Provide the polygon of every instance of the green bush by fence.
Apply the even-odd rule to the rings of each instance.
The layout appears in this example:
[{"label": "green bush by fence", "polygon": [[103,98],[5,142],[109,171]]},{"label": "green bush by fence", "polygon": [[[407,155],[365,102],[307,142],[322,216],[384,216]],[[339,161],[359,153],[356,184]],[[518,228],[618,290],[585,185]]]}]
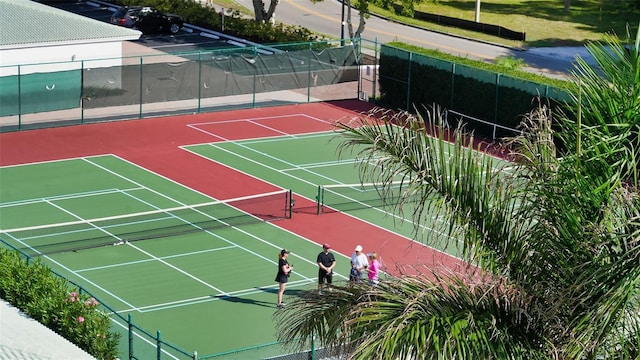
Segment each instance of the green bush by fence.
[{"label": "green bush by fence", "polygon": [[304,27],[284,24],[282,23],[260,22],[242,17],[238,12],[224,17],[224,29],[223,31],[222,18],[218,11],[222,10],[205,6],[195,1],[138,0],[116,0],[110,2],[120,5],[131,5],[152,6],[164,12],[173,13],[182,16],[187,23],[217,31],[247,40],[263,44],[273,43],[317,41],[319,37]]},{"label": "green bush by fence", "polygon": [[197,354],[191,354],[162,339],[159,331],[153,334],[135,325],[131,314],[127,318],[121,315],[80,286],[57,274],[39,260],[31,257],[3,242],[0,246],[0,297],[8,302],[29,316],[62,336],[99,360],[130,359],[177,359],[190,360],[197,359]]},{"label": "green bush by fence", "polygon": [[120,335],[109,330],[111,325],[109,316],[100,310],[98,301],[86,293],[82,293],[79,288],[70,287],[66,280],[51,273],[49,269],[38,260],[22,257],[18,252],[0,248],[0,298],[4,299],[28,315],[67,339],[91,355],[99,359],[112,360],[118,357],[117,347]]}]

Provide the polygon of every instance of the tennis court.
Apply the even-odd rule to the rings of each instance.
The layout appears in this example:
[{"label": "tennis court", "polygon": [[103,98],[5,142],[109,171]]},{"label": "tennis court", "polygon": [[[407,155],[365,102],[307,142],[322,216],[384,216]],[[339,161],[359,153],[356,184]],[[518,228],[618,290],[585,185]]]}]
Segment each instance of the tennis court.
[{"label": "tennis court", "polygon": [[[337,147],[340,142],[339,132],[327,131],[295,135],[285,135],[236,141],[224,138],[224,130],[219,123],[200,123],[193,126],[224,141],[190,146],[184,148],[206,158],[240,170],[278,186],[288,186],[297,194],[316,202],[313,207],[304,209],[296,206],[294,212],[311,212],[319,215],[339,212],[347,214],[410,239],[414,236],[414,225],[411,215],[413,211],[410,201],[405,204],[403,215],[398,215],[393,208],[393,201],[385,204],[380,199],[379,188],[374,184],[361,184],[358,174],[359,159],[353,154],[339,154]],[[436,231],[438,218],[433,217],[420,225],[421,236],[428,237],[430,241],[444,244],[446,236]],[[437,248],[457,257],[457,249],[443,246]],[[399,183],[395,193],[390,194],[392,198],[399,198]],[[269,118],[264,118],[260,120],[267,123]],[[306,121],[318,120],[310,118]]]},{"label": "tennis court", "polygon": [[[266,358],[284,353],[279,346],[260,347],[275,341],[272,315],[275,311],[277,255],[282,247],[293,251],[288,260],[296,266],[285,294],[285,300],[315,286],[317,271],[315,260],[323,242],[331,243],[337,256],[337,281],[346,280],[349,268],[348,258],[356,244],[362,244],[366,251],[380,251],[389,271],[396,272],[395,263],[461,266],[454,258],[409,241],[410,224],[399,225],[392,217],[374,208],[361,208],[349,213],[326,210],[319,216],[316,199],[319,185],[358,183],[353,157],[338,159],[331,129],[336,120],[356,114],[351,110],[328,104],[296,106],[119,122],[1,134],[0,177],[0,225],[3,241],[47,262],[55,271],[82,285],[121,316],[132,316],[134,324],[150,332],[161,331],[162,339],[190,353],[197,351],[199,357],[261,347],[252,353],[238,353],[235,358]],[[156,348],[147,340],[133,339],[148,345],[148,356],[137,354],[137,358],[156,358]],[[164,348],[166,359],[183,358]],[[117,326],[127,326],[116,318]]]},{"label": "tennis court", "polygon": [[[132,313],[136,323],[144,328],[163,329],[163,337],[186,349],[197,349],[202,355],[244,347],[248,344],[262,344],[273,340],[271,316],[275,308],[275,272],[277,268],[277,253],[284,247],[298,250],[290,257],[297,268],[288,287],[294,292],[309,285],[317,265],[311,260],[318,247],[267,222],[289,218],[290,193],[284,190],[220,202],[114,156],[91,157],[0,168],[1,179],[21,185],[8,190],[2,189],[0,211],[3,240],[31,255],[40,257],[56,271],[78,283],[87,284],[92,293],[122,314]],[[252,327],[224,326],[238,322],[252,322]],[[39,175],[46,174],[49,181]]]}]

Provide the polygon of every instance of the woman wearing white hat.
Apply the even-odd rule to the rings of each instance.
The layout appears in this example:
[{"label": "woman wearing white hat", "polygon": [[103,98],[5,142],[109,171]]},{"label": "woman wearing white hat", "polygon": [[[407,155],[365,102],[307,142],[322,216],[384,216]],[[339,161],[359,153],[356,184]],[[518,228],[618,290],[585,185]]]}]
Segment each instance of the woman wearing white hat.
[{"label": "woman wearing white hat", "polygon": [[361,283],[365,277],[366,271],[368,267],[368,260],[367,256],[363,253],[363,249],[361,245],[357,245],[354,252],[351,257],[351,265],[352,267],[350,275],[350,281],[356,283]]}]

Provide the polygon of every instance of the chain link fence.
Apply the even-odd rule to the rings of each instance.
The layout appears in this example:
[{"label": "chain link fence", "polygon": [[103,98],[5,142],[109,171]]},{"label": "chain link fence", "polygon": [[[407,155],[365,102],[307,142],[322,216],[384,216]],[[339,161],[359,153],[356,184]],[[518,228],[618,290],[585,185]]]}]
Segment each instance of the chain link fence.
[{"label": "chain link fence", "polygon": [[317,42],[232,48],[184,53],[149,55],[124,58],[87,60],[76,62],[19,65],[0,67],[0,131],[5,132],[26,129],[109,121],[218,111],[358,98],[361,93],[360,66],[362,58],[360,41],[342,45],[338,42]]}]

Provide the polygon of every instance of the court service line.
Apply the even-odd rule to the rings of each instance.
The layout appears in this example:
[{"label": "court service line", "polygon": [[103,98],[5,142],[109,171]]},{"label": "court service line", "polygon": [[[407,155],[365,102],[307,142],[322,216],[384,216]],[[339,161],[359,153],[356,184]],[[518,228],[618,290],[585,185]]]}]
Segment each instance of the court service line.
[{"label": "court service line", "polygon": [[128,191],[141,190],[145,188],[132,188],[123,190],[119,189],[105,189],[85,192],[73,193],[66,194],[40,198],[25,199],[17,201],[0,203],[0,208],[8,207],[18,205],[28,205],[32,204],[39,203],[50,200],[54,201],[59,200],[63,200],[72,199],[91,196],[108,194],[115,193],[123,191]]},{"label": "court service line", "polygon": [[[132,244],[127,242],[127,244],[142,253],[179,272],[206,286],[214,290],[219,292],[224,293],[223,291],[210,284],[179,268],[173,265],[140,248]],[[118,240],[123,241],[120,237],[110,232],[103,228],[97,226],[93,224],[89,223],[89,225],[102,232]],[[75,217],[80,220],[85,220],[74,213],[52,203],[50,204],[69,214]],[[144,201],[140,200],[141,202],[145,203]]]},{"label": "court service line", "polygon": [[[312,174],[321,178],[324,178],[337,184],[342,184],[342,182],[315,172],[275,157],[256,150],[250,147],[245,145],[245,141],[236,141],[228,139],[218,135],[211,134],[227,142],[273,159],[291,166],[290,170],[298,169]],[[205,145],[207,145],[228,153],[252,163],[286,175],[301,182],[315,186],[319,186],[316,184],[283,171],[254,160],[221,147],[213,142]],[[418,223],[418,228],[423,231],[432,231],[440,236],[444,236],[459,243],[460,239],[455,239],[434,228]],[[392,217],[401,221],[405,221],[414,225],[416,225],[414,221],[386,211],[378,208],[372,208],[376,211]],[[378,228],[388,231],[412,241],[416,241],[400,233],[382,227],[365,220],[349,214],[353,218],[360,220],[373,225]],[[452,255],[433,247],[429,247],[444,254],[455,257]],[[439,217],[430,217],[437,222],[441,221]],[[322,137],[331,132],[322,132]],[[279,137],[280,142],[288,138]],[[252,140],[248,143],[255,143]]]},{"label": "court service line", "polygon": [[[196,297],[175,301],[157,304],[141,307],[139,312],[144,313],[159,311],[202,303],[237,298],[249,295],[262,293],[270,289],[276,290],[276,286],[259,286],[256,291],[255,288],[234,291],[224,295],[209,295]],[[288,282],[288,284],[292,287],[314,283],[316,280],[297,280]],[[139,310],[137,309],[130,309],[121,311],[124,313]]]},{"label": "court service line", "polygon": [[[308,163],[299,165],[297,165],[305,168],[309,168],[322,167],[339,165],[352,164],[354,163],[359,159],[353,158],[351,159],[329,161],[312,163]],[[281,170],[281,171],[286,172],[298,170],[297,166],[296,168],[286,168]]]},{"label": "court service line", "polygon": [[[87,162],[115,176],[132,183],[140,187],[140,190],[147,190],[168,200],[172,201],[181,206],[185,206],[187,205],[168,196],[158,191],[148,187],[136,181],[131,179],[101,165],[91,161],[88,159],[83,159]],[[146,171],[149,171],[135,164],[129,163]],[[150,204],[149,205],[154,208],[159,209],[158,207]],[[180,185],[183,187],[185,185]],[[151,173],[156,174],[152,172]]]},{"label": "court service line", "polygon": [[[169,263],[163,259],[152,254],[134,245],[127,241],[126,244],[144,254],[153,260],[158,261],[163,264],[202,284],[214,290],[219,292],[224,293],[224,291],[189,273],[174,265]],[[101,228],[91,224],[95,228],[118,240],[122,240],[120,237],[108,231],[104,228]],[[140,201],[159,210],[160,209],[140,199],[135,198]],[[185,220],[175,216],[172,216],[188,224],[190,223]],[[66,210],[61,208],[61,210],[66,211]],[[118,265],[123,266],[123,263]],[[131,197],[136,198],[134,196]]]},{"label": "court service line", "polygon": [[[192,279],[212,289],[221,293],[225,293],[224,291],[173,265],[157,257],[130,243],[126,244],[130,246],[142,253],[154,259]],[[165,198],[173,201],[178,204],[185,205],[180,201],[171,198],[152,189],[148,188],[137,182],[111,170],[93,162],[87,159],[83,159],[87,162],[112,174],[128,181],[159,195]],[[92,224],[90,225],[94,227],[101,231],[102,231],[111,236],[115,239],[122,240],[122,239],[102,228],[97,227]],[[159,210],[160,208],[134,196],[127,194],[139,201]],[[179,219],[187,223],[184,219]],[[80,220],[84,220],[82,218],[78,217]],[[66,212],[66,210],[61,208],[62,210]],[[74,213],[73,215],[77,217]]]},{"label": "court service line", "polygon": [[[261,123],[256,120],[248,119],[247,121],[251,123],[262,127],[284,135],[286,136],[293,137],[297,137],[296,134],[290,134],[285,132],[281,130],[276,129]],[[302,115],[303,117],[310,118],[313,120],[322,122],[327,124],[331,124],[330,122],[304,114],[295,114],[298,115]]]},{"label": "court service line", "polygon": [[[314,175],[340,184],[342,182],[337,182],[336,180],[326,176],[308,170],[290,162],[281,159],[269,154],[258,151],[239,142],[220,137],[227,142],[246,149],[250,151],[264,156],[276,161],[280,162],[289,166],[293,169],[296,169],[310,173]],[[266,165],[265,164],[236,153],[230,150],[228,150],[219,146],[215,143],[210,143],[206,145],[228,153],[245,160],[256,164],[276,172],[282,173],[282,170]],[[311,185],[316,186],[318,185],[307,180],[289,174],[285,174],[299,181]]]},{"label": "court service line", "polygon": [[[314,183],[282,171],[282,170],[274,168],[265,164],[243,156],[221,147],[214,143],[207,144],[207,145],[241,158],[245,160],[286,175],[297,180],[317,187],[319,184]],[[289,165],[294,169],[298,169],[312,174],[321,178],[324,178],[337,184],[343,184],[343,183],[327,176],[311,171],[307,169],[267,154],[263,155]],[[378,212],[382,212],[402,221],[406,221],[412,224],[416,224],[412,220],[404,218],[392,213],[377,208],[373,208]],[[257,151],[252,148],[231,140],[225,140],[228,142],[257,153],[263,154],[262,152]],[[418,227],[424,230],[430,230],[439,233],[436,229],[418,223]],[[386,230],[402,236],[408,239],[411,239],[394,231],[387,229]],[[436,222],[439,219],[435,218]],[[378,228],[382,228],[379,225]]]},{"label": "court service line", "polygon": [[286,136],[293,136],[281,130],[268,126],[265,124],[261,124],[261,123],[256,121],[248,120],[249,123],[256,125],[260,127],[265,128],[267,129]]},{"label": "court service line", "polygon": [[[80,269],[76,270],[78,272],[83,272],[90,271],[107,269],[112,268],[129,265],[133,265],[142,263],[155,261],[155,259],[145,259],[143,260],[132,261],[121,263],[108,265],[96,267]],[[223,247],[191,252],[177,254],[173,255],[169,255],[160,257],[162,259],[168,259],[194,255],[225,250],[232,249],[236,246],[229,246],[227,247]]]},{"label": "court service line", "polygon": [[245,118],[230,120],[216,121],[212,121],[196,123],[186,125],[190,127],[195,127],[203,125],[211,125],[229,123],[234,123],[250,121],[268,120],[286,118],[293,118],[299,116],[312,119],[312,120],[321,122],[327,124],[332,124],[327,121],[307,114],[301,113],[297,113],[295,114],[290,114],[274,116],[259,117]]},{"label": "court service line", "polygon": [[[173,268],[178,271],[211,288],[223,294],[227,293],[190,274],[176,267],[129,243],[128,244],[143,253],[158,260],[168,266]],[[205,230],[205,232],[246,251],[273,264],[276,264],[276,262],[231,241],[210,231]],[[144,187],[144,186],[115,172],[100,165],[87,160],[90,163],[104,170],[131,182],[139,186]],[[232,225],[232,228],[258,240],[266,243],[276,248],[280,248],[274,244],[236,227]],[[130,196],[159,210],[161,209],[132,195]],[[164,197],[182,205],[187,205],[163,194],[160,194]],[[110,235],[117,239],[119,238],[111,233]],[[178,217],[177,218],[187,223],[190,223]],[[151,191],[157,193],[154,189],[148,189]],[[212,218],[212,219],[219,220],[219,219]]]},{"label": "court service line", "polygon": [[172,264],[171,264],[164,260],[140,248],[129,242],[127,242],[127,245],[152,258],[171,268],[196,281],[209,288],[224,294],[226,294],[226,292],[212,285],[207,282]]},{"label": "court service line", "polygon": [[[297,134],[291,134],[283,136],[260,137],[237,140],[245,144],[257,144],[266,143],[277,142],[281,141],[285,139],[303,139],[323,137],[335,136],[336,132],[334,131],[323,131],[319,132],[313,132]],[[218,135],[212,133],[208,133],[211,135],[222,139],[226,141],[234,141],[232,140],[225,139]]]}]

